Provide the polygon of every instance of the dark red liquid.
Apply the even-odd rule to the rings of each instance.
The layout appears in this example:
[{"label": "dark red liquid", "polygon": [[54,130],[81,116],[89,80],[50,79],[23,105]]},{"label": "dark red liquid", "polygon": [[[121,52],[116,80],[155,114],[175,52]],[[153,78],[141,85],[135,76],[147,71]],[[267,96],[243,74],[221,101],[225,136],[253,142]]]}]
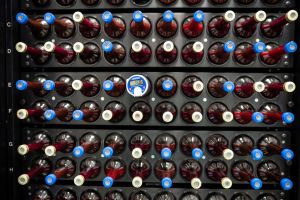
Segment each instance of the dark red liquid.
[{"label": "dark red liquid", "polygon": [[188,134],[183,136],[180,142],[180,146],[183,153],[188,156],[191,156],[192,154],[193,149],[198,148],[200,149],[202,145],[202,141],[201,140],[197,135],[193,134]]},{"label": "dark red liquid", "polygon": [[72,116],[73,112],[75,109],[71,102],[67,101],[63,101],[58,103],[55,109],[55,113],[57,118],[62,121],[67,122],[72,120]]},{"label": "dark red liquid", "polygon": [[274,43],[270,43],[268,44],[267,45],[267,51],[265,51],[260,54],[260,58],[263,63],[269,65],[274,65],[279,63],[280,62],[282,58],[286,53],[283,45],[278,46],[278,45]]},{"label": "dark red liquid", "polygon": [[254,82],[250,77],[244,76],[243,77],[239,77],[235,82],[235,89],[234,91],[236,95],[242,98],[246,98],[250,97],[254,94],[254,90],[253,88]]},{"label": "dark red liquid", "polygon": [[46,77],[44,76],[35,76],[37,77],[33,77],[35,78],[31,80],[33,81],[29,81],[27,82],[28,86],[27,84],[27,89],[31,89],[34,94],[35,95],[41,97],[47,95],[49,91],[44,90],[43,88],[43,84],[46,80]]},{"label": "dark red liquid", "polygon": [[[170,22],[166,22],[162,19],[164,18],[160,18],[156,25],[156,29],[159,35],[164,38],[169,38],[175,35],[177,31],[178,27],[178,25],[175,19],[174,19]],[[174,0],[170,0],[172,1]]]},{"label": "dark red liquid", "polygon": [[43,115],[46,110],[50,109],[49,105],[44,101],[38,101],[36,102],[35,102],[31,108],[27,109],[28,115],[28,117],[31,117],[35,119],[36,120],[41,121],[45,121],[45,119]]},{"label": "dark red liquid", "polygon": [[281,180],[281,174],[279,166],[274,162],[269,160],[270,161],[265,161],[259,164],[257,168],[257,174],[259,178],[263,181],[269,182],[273,181],[278,182]]},{"label": "dark red liquid", "polygon": [[71,5],[76,1],[74,0],[56,0],[57,2],[58,3],[63,6],[67,6]]},{"label": "dark red liquid", "polygon": [[64,189],[62,190],[61,190],[57,193],[56,198],[56,200],[77,200],[76,193],[73,191],[69,189]]},{"label": "dark red liquid", "polygon": [[48,189],[44,188],[41,188],[35,191],[34,192],[33,197],[32,195],[32,200],[52,200],[52,195],[50,191]]},{"label": "dark red liquid", "polygon": [[208,163],[206,167],[206,173],[209,179],[220,182],[223,178],[227,176],[228,169],[226,164],[223,161],[219,160],[213,160]]},{"label": "dark red liquid", "polygon": [[125,106],[121,103],[116,101],[112,101],[114,102],[111,102],[106,105],[104,110],[109,110],[111,111],[113,116],[112,117],[109,121],[114,122],[119,122],[123,120],[126,114],[126,110]]},{"label": "dark red liquid", "polygon": [[51,170],[51,164],[49,160],[43,158],[39,158],[35,160],[34,160],[32,164],[31,165],[30,169],[27,173],[27,175],[31,178],[33,178],[39,176],[46,176]]},{"label": "dark red liquid", "polygon": [[149,19],[145,17],[144,16],[142,22],[139,22],[139,23],[132,20],[130,24],[130,32],[136,37],[140,38],[144,38],[148,36],[151,31],[152,27],[152,25]]},{"label": "dark red liquid", "polygon": [[264,36],[270,38],[274,38],[279,37],[282,33],[284,29],[284,27],[288,22],[285,15],[284,15],[280,17],[271,16],[267,17],[265,21],[261,24],[261,31]]},{"label": "dark red liquid", "polygon": [[88,102],[83,103],[80,108],[80,109],[83,113],[83,120],[87,122],[93,122],[97,120],[99,118],[100,114],[100,108],[97,103],[90,101],[86,101]]},{"label": "dark red liquid", "polygon": [[254,2],[254,0],[236,0],[238,3],[246,5],[250,4]]},{"label": "dark red liquid", "polygon": [[117,64],[121,63],[124,59],[126,55],[126,51],[123,45],[117,42],[113,42],[113,48],[112,52],[108,53],[104,53],[104,55],[107,61],[112,64]]},{"label": "dark red liquid", "polygon": [[152,52],[150,46],[143,42],[142,43],[142,50],[138,52],[136,52],[131,48],[130,52],[130,56],[133,61],[138,64],[144,64],[149,62],[151,58],[152,54]]},{"label": "dark red liquid", "polygon": [[33,36],[37,39],[44,39],[48,37],[51,31],[51,26],[42,18],[38,18],[34,19],[28,19],[28,20],[27,24],[31,31]]},{"label": "dark red liquid", "polygon": [[93,64],[99,61],[101,55],[100,48],[96,45],[93,43],[86,43],[85,45],[84,43],[84,48],[83,52],[80,53],[79,56],[82,61],[87,64]]},{"label": "dark red liquid", "polygon": [[224,43],[218,42],[216,43],[215,43],[209,48],[208,53],[208,57],[210,61],[211,62],[218,65],[224,64],[229,58],[230,54],[231,53],[225,52],[224,47]]},{"label": "dark red liquid", "polygon": [[175,151],[176,147],[176,140],[172,135],[165,133],[167,134],[162,134],[158,136],[155,140],[155,147],[156,151],[160,153],[164,148],[168,148],[173,152]]},{"label": "dark red liquid", "polygon": [[252,36],[256,31],[258,22],[256,21],[254,16],[250,17],[251,16],[243,16],[239,18],[235,23],[234,29],[237,36],[244,38],[248,38]]},{"label": "dark red liquid", "polygon": [[183,0],[189,5],[195,5],[200,3],[202,1],[200,0]]},{"label": "dark red liquid", "polygon": [[99,22],[95,18],[91,17],[88,17],[84,18],[82,22],[81,22],[79,26],[79,30],[82,35],[87,38],[92,38],[98,36],[100,32],[101,27],[100,26]]},{"label": "dark red liquid", "polygon": [[161,180],[162,179],[166,177],[171,178],[171,179],[175,177],[176,173],[176,166],[174,162],[169,160],[160,160],[156,162],[154,171],[157,178]]},{"label": "dark red liquid", "polygon": [[93,133],[87,133],[81,137],[79,142],[81,147],[83,147],[85,153],[87,153],[91,154],[95,153],[99,150],[101,145],[101,141],[99,137]]},{"label": "dark red liquid", "polygon": [[193,17],[193,16],[186,18],[183,23],[182,27],[182,31],[186,37],[190,38],[194,38],[200,36],[202,33],[204,28],[204,24],[201,22],[196,22]]},{"label": "dark red liquid", "polygon": [[193,87],[193,86],[195,82],[200,81],[202,82],[200,78],[195,76],[188,76],[190,77],[186,77],[183,81],[181,85],[182,92],[187,96],[192,98],[196,97],[200,95],[202,91],[195,91]]},{"label": "dark red liquid", "polygon": [[26,53],[30,55],[34,63],[38,65],[42,65],[48,62],[51,56],[51,54],[43,49],[43,45],[41,44],[37,44],[33,46],[27,46],[27,48]]},{"label": "dark red liquid", "polygon": [[105,165],[105,174],[109,177],[110,177],[114,180],[116,180],[124,176],[126,172],[126,165],[124,161],[120,159],[116,158],[112,158],[114,159],[110,159]]},{"label": "dark red liquid", "polygon": [[86,179],[94,178],[98,176],[100,172],[100,162],[92,158],[88,158],[84,160],[83,160],[80,165],[80,175],[81,175]]},{"label": "dark red liquid", "polygon": [[59,63],[64,64],[68,64],[72,62],[75,58],[76,53],[73,50],[72,46],[68,43],[63,43],[59,45],[56,45],[54,51],[55,57]]},{"label": "dark red liquid", "polygon": [[165,51],[163,47],[164,43],[163,43],[159,45],[156,51],[156,57],[159,62],[163,64],[169,64],[175,61],[177,57],[178,52],[176,47],[174,44],[174,48],[169,52]]},{"label": "dark red liquid", "polygon": [[282,113],[279,106],[275,104],[271,103],[266,103],[268,104],[264,104],[261,108],[260,111],[264,116],[264,123],[269,124],[274,124],[276,122],[281,120],[282,118]]},{"label": "dark red liquid", "polygon": [[224,122],[223,117],[224,116],[222,116],[224,112],[228,111],[228,109],[224,104],[217,102],[218,103],[214,103],[209,106],[207,111],[207,115],[210,121],[215,124],[220,124]]},{"label": "dark red liquid", "polygon": [[90,75],[83,77],[81,80],[83,84],[83,85],[81,89],[82,94],[88,97],[90,97],[94,96],[98,94],[100,90],[100,83],[98,79],[95,76]]},{"label": "dark red liquid", "polygon": [[254,173],[253,166],[247,161],[239,161],[235,163],[234,164],[231,169],[231,172],[234,178],[239,181],[245,181],[250,182],[254,177]]},{"label": "dark red liquid", "polygon": [[73,94],[74,90],[73,91],[72,84],[73,80],[70,76],[64,75],[61,76],[56,80],[55,85],[55,89],[58,94],[64,97],[71,96],[69,95]]},{"label": "dark red liquid", "polygon": [[142,133],[139,133],[135,135],[130,139],[129,143],[129,147],[131,151],[136,148],[140,148],[142,151],[144,155],[146,153],[150,150],[151,146],[151,142],[150,138],[146,135]]},{"label": "dark red liquid", "polygon": [[223,4],[227,2],[229,0],[210,0],[212,3],[217,4]]},{"label": "dark red liquid", "polygon": [[207,86],[208,90],[208,91],[212,96],[217,98],[221,98],[225,96],[226,96],[227,92],[226,92],[223,87],[224,83],[228,80],[224,77],[220,76],[216,76],[211,79],[210,80]]},{"label": "dark red liquid", "polygon": [[167,191],[163,191],[155,195],[154,200],[176,200],[176,198],[173,194],[173,193]]},{"label": "dark red liquid", "polygon": [[123,3],[125,1],[123,0],[107,0],[108,3],[112,5],[119,5]]},{"label": "dark red liquid", "polygon": [[233,194],[232,200],[252,200],[252,199],[248,194],[241,192],[242,193],[238,193],[234,195]]},{"label": "dark red liquid", "polygon": [[70,19],[66,17],[61,17],[63,18],[56,19],[54,23],[54,28],[57,36],[61,38],[69,38],[73,36],[75,32],[75,27],[76,27],[73,21]]},{"label": "dark red liquid", "polygon": [[206,143],[206,147],[208,151],[208,152],[214,156],[218,156],[222,155],[224,150],[227,149],[228,149],[229,143],[227,139],[223,136],[219,134],[214,134],[207,139]]},{"label": "dark red liquid", "polygon": [[[263,0],[265,3],[270,4],[276,4],[280,2],[282,0]],[[270,200],[271,200],[271,199],[270,198]]]},{"label": "dark red liquid", "polygon": [[250,154],[254,147],[254,144],[253,139],[246,135],[240,135],[236,137],[235,137],[232,143],[232,146],[234,153],[240,156],[243,156],[250,155]]},{"label": "dark red liquid", "polygon": [[184,104],[181,109],[181,116],[184,121],[188,123],[195,123],[199,121],[194,121],[194,118],[193,120],[192,115],[196,112],[200,112],[202,114],[203,111],[202,110],[201,106],[198,104],[193,102],[189,102],[185,104]]},{"label": "dark red liquid", "polygon": [[162,4],[167,5],[169,5],[175,2],[177,0],[159,0]]},{"label": "dark red liquid", "polygon": [[60,134],[55,138],[55,144],[52,145],[56,148],[56,151],[62,151],[60,152],[68,153],[72,151],[75,146],[75,138],[72,136],[67,132],[64,132]]},{"label": "dark red liquid", "polygon": [[[133,120],[138,123],[143,123],[147,122],[150,118],[152,113],[152,108],[151,110],[150,104],[149,106],[146,102],[140,101],[135,103],[131,106],[129,113],[130,111],[130,115],[132,119]],[[141,120],[139,121],[137,121],[132,118],[133,113],[135,112],[138,111],[142,112],[143,116]]]},{"label": "dark red liquid", "polygon": [[275,77],[271,76],[265,78],[261,81],[265,84],[265,90],[261,93],[264,97],[269,98],[274,98],[279,95],[280,92],[283,91],[283,85],[280,80]]},{"label": "dark red liquid", "polygon": [[201,165],[196,161],[193,159],[188,159],[184,161],[183,161],[180,166],[180,173],[183,178],[189,181],[190,181],[194,178],[196,178],[200,177],[202,169],[201,170]]},{"label": "dark red liquid", "polygon": [[130,163],[129,170],[130,175],[134,178],[135,177],[139,177],[143,179],[144,180],[149,177],[149,176],[151,173],[151,166],[149,162],[144,159],[136,159]]},{"label": "dark red liquid", "polygon": [[108,36],[112,38],[118,38],[122,37],[126,30],[126,26],[124,20],[119,17],[113,17],[112,21],[109,23],[105,23],[104,28],[105,31]]},{"label": "dark red liquid", "polygon": [[109,91],[105,91],[106,93],[107,94],[112,97],[118,97],[122,95],[124,93],[126,85],[124,79],[121,77],[117,75],[114,75],[109,77],[105,80],[109,80],[113,82],[113,89]]},{"label": "dark red liquid", "polygon": [[100,194],[95,190],[91,189],[87,189],[89,190],[85,190],[81,195],[80,200],[101,200]]},{"label": "dark red liquid", "polygon": [[180,199],[183,200],[200,200],[201,199],[198,194],[197,194],[193,192],[185,192],[181,197]]},{"label": "dark red liquid", "polygon": [[106,137],[106,138],[104,142],[104,145],[107,147],[111,147],[114,151],[115,154],[119,154],[123,152],[124,151],[126,146],[126,142],[123,136],[117,133],[113,133]]},{"label": "dark red liquid", "polygon": [[234,57],[235,61],[239,63],[239,64],[246,65],[251,64],[255,59],[256,58],[256,54],[254,50],[253,49],[253,45],[249,43],[243,43],[239,44],[234,52]]},{"label": "dark red liquid", "polygon": [[[177,88],[177,84],[175,79],[173,77],[169,76],[165,76],[161,77],[157,80],[155,85],[155,89],[158,95],[165,98],[173,96],[176,92]],[[171,81],[173,86],[173,88],[169,91],[164,90],[162,85],[163,85],[164,80],[165,81]]]},{"label": "dark red liquid", "polygon": [[84,4],[90,6],[98,4],[99,0],[81,0]]},{"label": "dark red liquid", "polygon": [[68,178],[74,175],[74,174],[76,170],[75,162],[72,160],[68,158],[60,158],[56,163],[56,167],[55,165],[56,170],[54,172],[54,176],[55,174],[56,178]]},{"label": "dark red liquid", "polygon": [[208,200],[226,200],[226,198],[223,194],[215,192],[210,194],[209,194],[207,198],[205,199]]},{"label": "dark red liquid", "polygon": [[50,145],[51,141],[50,137],[46,134],[43,132],[39,132],[41,133],[36,134],[32,139],[31,143],[25,145],[27,145],[29,149],[29,152],[43,150],[48,146]]},{"label": "dark red liquid", "polygon": [[37,6],[44,6],[48,4],[48,3],[52,1],[50,0],[32,0],[33,3]]},{"label": "dark red liquid", "polygon": [[203,49],[201,52],[195,52],[193,49],[193,45],[194,43],[193,42],[186,44],[183,48],[181,54],[182,58],[186,63],[191,64],[196,64],[200,62],[203,58],[204,53]]},{"label": "dark red liquid", "polygon": [[136,191],[132,193],[131,194],[129,200],[151,200],[151,198],[149,194],[143,191]]},{"label": "dark red liquid", "polygon": [[122,192],[117,190],[115,190],[107,192],[104,198],[104,200],[125,200],[125,198]]},{"label": "dark red liquid", "polygon": [[259,139],[257,146],[260,150],[266,155],[268,156],[276,154],[280,154],[283,149],[283,148],[279,140],[279,139],[274,136],[270,135],[266,135]]},{"label": "dark red liquid", "polygon": [[240,124],[247,124],[251,122],[252,120],[252,115],[255,111],[252,105],[248,103],[240,103],[234,107],[232,111],[233,113],[234,119]]},{"label": "dark red liquid", "polygon": [[172,113],[174,118],[173,117],[173,121],[176,116],[177,112],[176,108],[173,103],[167,102],[163,102],[159,104],[158,104],[155,109],[155,115],[158,120],[163,123],[167,123],[165,122],[164,122],[163,118],[163,114],[166,112],[170,112]]}]

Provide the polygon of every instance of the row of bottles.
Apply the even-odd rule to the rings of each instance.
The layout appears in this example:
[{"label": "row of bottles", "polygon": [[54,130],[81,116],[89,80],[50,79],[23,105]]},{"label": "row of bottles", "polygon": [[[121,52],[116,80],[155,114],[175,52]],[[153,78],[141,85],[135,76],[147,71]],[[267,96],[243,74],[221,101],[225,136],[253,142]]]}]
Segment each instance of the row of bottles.
[{"label": "row of bottles", "polygon": [[[206,26],[209,36],[216,38],[222,38],[229,35],[231,29],[232,29],[236,37],[245,38],[250,38],[259,30],[262,36],[268,38],[276,38],[281,36],[285,29],[286,24],[296,21],[298,17],[297,11],[292,10],[281,16],[277,17],[272,15],[268,16],[264,11],[259,11],[253,15],[246,14],[236,19],[236,15],[232,10],[228,11],[222,15],[218,15],[210,19],[207,25],[204,23],[205,15],[201,10],[197,10],[193,15],[183,19],[181,31],[188,38],[196,38],[202,35]],[[73,19],[63,16],[64,17],[57,17],[51,13],[46,13],[43,18],[39,17],[35,18],[30,18],[24,13],[18,13],[16,17],[17,22],[23,25],[27,25],[31,31],[33,36],[38,39],[46,39],[51,33],[51,26],[53,26],[57,37],[64,38],[69,38],[75,35],[76,29],[75,22],[79,24],[79,31],[81,35],[87,38],[93,38],[99,36],[101,29],[100,23],[96,18],[89,16],[85,17],[81,12],[75,12],[73,15]],[[107,36],[111,38],[121,38],[124,36],[127,29],[124,19],[118,16],[114,16],[111,12],[107,11],[100,16],[104,22],[104,30]],[[171,38],[178,32],[179,24],[177,21],[173,12],[167,9],[161,16],[156,23],[155,28],[158,35],[164,38]],[[130,32],[134,37],[141,38],[146,38],[152,32],[152,24],[154,24],[149,18],[140,11],[135,11],[132,15],[130,26]],[[231,22],[235,23],[232,28]]]},{"label": "row of bottles", "polygon": [[[201,187],[202,183],[200,179],[203,170],[208,178],[215,182],[219,182],[223,188],[228,189],[232,187],[232,181],[227,175],[231,172],[232,177],[237,181],[248,182],[254,190],[258,190],[262,188],[264,182],[279,182],[283,190],[289,190],[294,186],[291,180],[282,176],[279,166],[274,162],[270,160],[261,162],[257,166],[256,173],[251,163],[245,160],[240,160],[233,163],[230,170],[225,162],[220,160],[212,160],[207,163],[204,170],[199,162],[193,159],[187,159],[182,161],[177,170],[175,162],[171,160],[159,160],[154,165],[154,174],[161,182],[161,186],[164,188],[172,188],[172,179],[174,179],[178,170],[182,178],[190,182],[192,188],[197,189]],[[82,186],[86,181],[94,179],[100,175],[101,170],[101,166],[100,162],[93,158],[85,158],[80,164],[80,174],[76,176],[76,164],[71,158],[62,158],[56,161],[55,169],[51,169],[51,162],[45,158],[38,158],[33,161],[29,171],[26,173],[19,176],[18,179],[19,184],[24,185],[28,184],[31,179],[37,177],[45,177],[45,181],[47,185],[52,185],[56,183],[57,179],[74,177],[74,184],[77,186]],[[102,185],[106,188],[111,188],[115,180],[118,180],[125,176],[127,169],[126,163],[121,158],[111,158],[105,163],[104,167],[105,177],[102,181]],[[132,186],[136,188],[140,188],[150,175],[152,170],[151,164],[146,160],[141,158],[133,160],[128,167],[129,174],[132,178]]]}]

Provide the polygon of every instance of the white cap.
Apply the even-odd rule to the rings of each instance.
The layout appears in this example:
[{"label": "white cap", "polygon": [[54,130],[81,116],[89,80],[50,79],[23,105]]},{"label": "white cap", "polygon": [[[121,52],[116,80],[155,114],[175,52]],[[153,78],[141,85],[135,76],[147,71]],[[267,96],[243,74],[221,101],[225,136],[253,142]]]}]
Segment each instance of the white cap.
[{"label": "white cap", "polygon": [[72,83],[72,87],[73,89],[78,91],[79,89],[80,91],[83,85],[82,81],[80,80],[74,80]]},{"label": "white cap", "polygon": [[259,10],[261,11],[256,12],[254,16],[254,19],[258,22],[262,22],[266,20],[267,15],[265,11]]},{"label": "white cap", "polygon": [[288,22],[292,22],[297,20],[298,18],[298,12],[295,10],[290,10],[290,11],[286,13],[285,17]]},{"label": "white cap", "polygon": [[44,46],[44,50],[48,52],[53,52],[55,49],[55,44],[52,42],[49,41],[45,43]]},{"label": "white cap", "polygon": [[202,42],[194,42],[193,47],[192,47],[194,52],[198,53],[201,52],[202,52],[204,47]]},{"label": "white cap", "polygon": [[222,114],[222,117],[225,123],[226,122],[231,122],[233,119],[234,118],[232,112],[226,111]]},{"label": "white cap", "polygon": [[142,49],[143,48],[143,44],[139,41],[134,41],[136,42],[133,42],[131,47],[134,52],[140,52]]},{"label": "white cap", "polygon": [[140,111],[135,111],[132,115],[132,119],[136,122],[140,122],[143,118],[143,113]]},{"label": "white cap", "polygon": [[17,150],[20,155],[25,155],[29,152],[29,148],[28,145],[24,144],[23,144],[19,146]]},{"label": "white cap", "polygon": [[140,188],[142,186],[143,182],[142,178],[137,176],[138,177],[134,177],[132,181],[132,186],[136,188]]},{"label": "white cap", "polygon": [[254,91],[259,92],[259,93],[264,91],[265,89],[265,84],[263,82],[259,81],[257,83],[256,81],[253,85],[253,87]]},{"label": "white cap", "polygon": [[289,92],[290,93],[295,91],[296,87],[295,83],[290,81],[286,82],[283,84],[284,91]]},{"label": "white cap", "polygon": [[222,177],[221,184],[224,189],[228,189],[231,188],[232,184],[231,178],[230,180],[228,177],[224,177],[223,179]]},{"label": "white cap", "polygon": [[202,184],[201,180],[198,178],[194,178],[191,180],[191,184],[192,188],[197,189],[201,188]]},{"label": "white cap", "polygon": [[197,81],[193,83],[193,90],[197,92],[201,92],[204,88],[204,86],[202,82],[201,81]]},{"label": "white cap", "polygon": [[108,110],[105,110],[102,114],[102,118],[106,121],[108,121],[112,119],[113,115],[112,111]]},{"label": "white cap", "polygon": [[20,119],[26,119],[28,116],[29,115],[27,110],[25,109],[19,109],[17,112],[17,118]]},{"label": "white cap", "polygon": [[74,13],[73,16],[73,20],[78,23],[82,22],[84,18],[84,15],[80,12],[78,11]]},{"label": "white cap", "polygon": [[142,157],[143,153],[141,148],[134,148],[132,151],[132,157],[136,159],[138,159]]},{"label": "white cap", "polygon": [[80,175],[79,175],[75,177],[74,180],[74,184],[77,186],[82,186],[84,184],[85,180],[84,176]]},{"label": "white cap", "polygon": [[48,156],[55,156],[56,152],[56,148],[54,146],[50,145],[51,146],[47,146],[45,149],[45,154]]},{"label": "white cap", "polygon": [[162,116],[163,121],[167,123],[171,122],[172,121],[174,117],[172,113],[168,111],[166,112],[164,112]]},{"label": "white cap", "polygon": [[232,160],[234,156],[234,152],[230,149],[225,149],[223,152],[223,156],[225,160]]},{"label": "white cap", "polygon": [[235,12],[231,10],[227,11],[224,15],[224,17],[225,21],[230,22],[234,20],[235,18]]},{"label": "white cap", "polygon": [[174,45],[172,41],[166,41],[165,43],[164,41],[163,48],[165,52],[170,52],[174,49]]},{"label": "white cap", "polygon": [[82,53],[84,51],[84,47],[83,43],[79,42],[76,42],[73,46],[73,50],[77,53]]},{"label": "white cap", "polygon": [[22,42],[18,42],[15,47],[16,51],[20,53],[25,53],[27,50],[27,45],[26,44]]},{"label": "white cap", "polygon": [[21,185],[25,185],[29,182],[30,178],[27,174],[23,174],[19,176],[18,179],[18,183]]},{"label": "white cap", "polygon": [[201,112],[193,112],[192,117],[193,122],[196,122],[197,123],[202,121],[203,117]]}]

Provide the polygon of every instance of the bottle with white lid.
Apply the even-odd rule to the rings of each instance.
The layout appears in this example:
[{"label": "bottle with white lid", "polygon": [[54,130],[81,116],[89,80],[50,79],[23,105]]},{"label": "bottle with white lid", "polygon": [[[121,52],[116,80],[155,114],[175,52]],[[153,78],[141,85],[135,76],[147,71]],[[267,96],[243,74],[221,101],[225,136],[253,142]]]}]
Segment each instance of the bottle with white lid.
[{"label": "bottle with white lid", "polygon": [[200,105],[194,102],[189,102],[185,104],[184,104],[181,109],[181,116],[184,121],[188,123],[197,123],[201,122],[203,118],[202,109]]},{"label": "bottle with white lid", "polygon": [[204,85],[200,78],[196,76],[187,76],[183,81],[181,85],[181,89],[184,94],[189,97],[192,98],[199,96],[202,92],[204,88]]},{"label": "bottle with white lid", "polygon": [[208,177],[210,179],[214,181],[220,182],[223,188],[226,189],[230,189],[232,186],[232,180],[227,176],[228,170],[228,168],[224,161],[218,160],[211,160],[206,166],[206,174]]},{"label": "bottle with white lid", "polygon": [[233,113],[228,110],[227,106],[220,102],[217,102],[210,105],[209,106],[207,110],[207,116],[210,121],[215,124],[230,123],[234,118]]},{"label": "bottle with white lid", "polygon": [[132,161],[129,166],[129,172],[132,178],[132,186],[136,188],[140,188],[142,185],[144,180],[148,178],[150,176],[151,172],[151,165],[147,160],[143,159],[136,159]]},{"label": "bottle with white lid", "polygon": [[39,151],[43,150],[51,144],[51,140],[49,136],[45,133],[47,132],[41,132],[34,135],[31,142],[26,144],[21,144],[23,145],[18,146],[17,150],[20,155],[25,155],[29,153],[29,152],[38,151]]},{"label": "bottle with white lid", "polygon": [[188,181],[190,181],[191,185],[191,186],[193,189],[197,189],[201,188],[202,183],[199,177],[201,176],[202,168],[199,162],[193,159],[186,159],[188,160],[184,160],[179,167],[181,176]]},{"label": "bottle with white lid", "polygon": [[131,138],[129,142],[129,147],[131,151],[132,157],[136,159],[138,159],[140,158],[150,150],[151,146],[151,142],[150,138],[146,135],[142,133],[138,133],[131,137]]},{"label": "bottle with white lid", "polygon": [[75,177],[74,180],[74,184],[77,186],[82,186],[86,180],[94,178],[98,176],[100,172],[100,162],[99,162],[93,158],[87,158],[81,162],[80,167],[80,174]]},{"label": "bottle with white lid", "polygon": [[143,123],[147,122],[150,118],[151,116],[152,110],[150,106],[150,105],[143,101],[137,101],[139,102],[135,102],[131,107],[129,112],[130,112],[131,119],[136,123]]},{"label": "bottle with white lid", "polygon": [[214,134],[214,135],[209,136],[206,142],[206,147],[209,153],[214,156],[220,156],[222,155],[225,160],[232,160],[234,156],[234,152],[230,149],[229,148],[229,143],[227,139],[222,135],[218,134]]},{"label": "bottle with white lid", "polygon": [[229,32],[231,27],[230,22],[232,22],[235,18],[235,12],[229,10],[222,15],[216,16],[211,19],[210,20],[208,24],[208,31],[211,36],[218,38],[222,38],[226,36]]},{"label": "bottle with white lid", "polygon": [[176,59],[177,57],[178,51],[176,47],[172,41],[167,41],[159,45],[156,51],[156,57],[159,62],[163,64],[169,64],[173,63]]},{"label": "bottle with white lid", "polygon": [[174,104],[166,101],[167,102],[162,102],[157,105],[155,109],[155,113],[156,119],[162,123],[170,123],[174,121],[176,117],[177,113],[177,110]]}]

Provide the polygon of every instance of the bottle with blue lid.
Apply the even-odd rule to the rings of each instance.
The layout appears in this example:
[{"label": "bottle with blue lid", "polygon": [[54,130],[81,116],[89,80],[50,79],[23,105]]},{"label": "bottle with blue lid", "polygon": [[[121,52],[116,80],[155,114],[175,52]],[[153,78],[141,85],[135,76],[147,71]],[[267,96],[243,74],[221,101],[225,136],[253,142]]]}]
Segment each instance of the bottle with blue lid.
[{"label": "bottle with blue lid", "polygon": [[106,93],[108,95],[112,97],[117,97],[122,96],[125,91],[126,84],[124,79],[121,77],[117,75],[112,75],[105,80],[102,85],[103,89]]},{"label": "bottle with blue lid", "polygon": [[47,95],[45,94],[48,94],[48,91],[43,88],[43,84],[46,80],[46,77],[44,76],[35,76],[31,81],[21,80],[17,80],[15,86],[17,90],[21,91],[32,90],[33,94],[40,97]]},{"label": "bottle with blue lid", "polygon": [[236,45],[233,41],[227,41],[226,43],[218,42],[215,43],[210,46],[208,50],[208,57],[210,62],[217,65],[221,65],[227,62],[229,59],[231,53],[235,51]]},{"label": "bottle with blue lid", "polygon": [[191,133],[186,135],[185,135],[181,138],[180,143],[180,147],[183,153],[187,156],[191,156],[196,160],[200,160],[204,155],[203,151],[201,149],[202,143],[201,138],[196,135]]},{"label": "bottle with blue lid", "polygon": [[162,97],[165,98],[171,97],[172,96],[176,93],[177,89],[177,83],[175,79],[173,77],[169,76],[163,76],[159,78],[158,78],[155,84],[155,89],[157,94]]},{"label": "bottle with blue lid", "polygon": [[176,139],[171,135],[167,133],[166,133],[158,136],[155,140],[154,145],[155,143],[155,148],[158,153],[160,153],[161,157],[166,160],[171,158],[173,153],[175,152],[176,146]]},{"label": "bottle with blue lid", "polygon": [[99,118],[100,114],[100,108],[97,103],[96,103],[92,101],[87,101],[82,104],[79,109],[73,111],[72,115],[73,119],[73,120],[77,121],[81,121],[82,120],[86,122],[93,122],[97,120]]},{"label": "bottle with blue lid", "polygon": [[100,149],[101,141],[100,137],[95,134],[91,132],[87,132],[89,133],[86,133],[81,137],[79,142],[80,144],[80,145],[75,147],[72,152],[73,156],[77,157],[78,158],[82,157],[85,153],[91,154],[95,153]]},{"label": "bottle with blue lid", "polygon": [[194,12],[193,16],[191,16],[185,19],[182,26],[182,31],[187,38],[194,38],[199,37],[202,33],[204,29],[204,23],[203,23],[205,16],[204,12],[200,10],[196,10],[198,11]]},{"label": "bottle with blue lid", "polygon": [[126,28],[126,26],[124,21],[122,18],[115,16],[113,16],[111,12],[107,11],[105,11],[101,16],[103,21],[105,22],[104,27],[105,32],[109,37],[114,38],[121,38],[125,32]]},{"label": "bottle with blue lid", "polygon": [[240,44],[239,44],[234,52],[234,60],[238,63],[242,65],[248,65],[254,62],[257,56],[257,54],[259,54],[265,51],[266,50],[266,46],[265,43],[261,42],[258,42],[254,44],[253,44],[245,42]]},{"label": "bottle with blue lid", "polygon": [[176,21],[174,17],[174,13],[172,11],[168,10],[164,12],[162,16],[158,21],[156,25],[156,29],[159,35],[164,38],[169,38],[175,35],[177,31],[178,27],[177,21]]},{"label": "bottle with blue lid", "polygon": [[260,112],[264,115],[264,123],[266,124],[270,124],[281,123],[284,125],[288,125],[293,123],[295,119],[295,117],[293,113],[289,112],[282,112],[280,108],[277,104],[271,103],[266,103],[260,108]]},{"label": "bottle with blue lid", "polygon": [[111,158],[105,165],[104,170],[106,177],[102,180],[103,187],[107,188],[111,188],[113,185],[114,181],[121,178],[125,175],[126,171],[126,163],[122,160],[118,158]]},{"label": "bottle with blue lid", "polygon": [[136,10],[132,15],[132,20],[130,24],[130,31],[132,35],[139,38],[143,38],[147,37],[150,33],[152,28],[152,25],[149,19],[139,10]]},{"label": "bottle with blue lid", "polygon": [[161,184],[162,188],[167,189],[172,187],[172,183],[173,183],[172,179],[175,177],[176,173],[176,166],[174,162],[170,160],[166,160],[162,159],[162,160],[157,161],[154,167],[154,171],[155,175],[161,182]]},{"label": "bottle with blue lid", "polygon": [[207,86],[208,90],[208,91],[212,96],[217,98],[221,98],[234,91],[235,87],[234,83],[232,81],[228,81],[225,77],[221,76],[213,76],[209,81]]},{"label": "bottle with blue lid", "polygon": [[104,53],[104,56],[107,62],[108,62],[111,64],[118,64],[122,62],[125,59],[126,53],[125,47],[120,43],[118,42],[111,42],[107,40],[102,43],[101,47]]},{"label": "bottle with blue lid", "polygon": [[49,109],[44,112],[44,118],[48,121],[54,120],[56,118],[64,122],[68,122],[72,120],[73,110],[74,112],[75,108],[74,106],[71,102],[67,101],[62,101],[60,102],[59,102],[55,108],[56,109]]},{"label": "bottle with blue lid", "polygon": [[121,134],[117,133],[112,133],[106,137],[104,143],[105,146],[102,151],[102,155],[106,158],[111,158],[112,156],[121,154],[125,149],[126,147],[126,143],[125,139]]}]

